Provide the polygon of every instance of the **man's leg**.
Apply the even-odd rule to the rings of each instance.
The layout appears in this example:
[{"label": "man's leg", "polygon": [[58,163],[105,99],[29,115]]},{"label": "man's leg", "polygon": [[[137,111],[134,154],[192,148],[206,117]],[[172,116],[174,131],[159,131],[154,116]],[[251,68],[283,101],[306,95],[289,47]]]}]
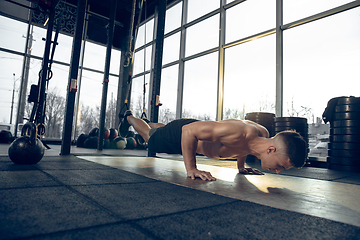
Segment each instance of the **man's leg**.
[{"label": "man's leg", "polygon": [[149,121],[146,117],[147,116],[142,116],[141,119],[145,121],[151,128],[157,128],[165,126],[165,124],[161,123],[153,123]]},{"label": "man's leg", "polygon": [[161,123],[156,123],[148,122],[148,125],[152,128],[157,128],[165,126],[165,124]]},{"label": "man's leg", "polygon": [[151,128],[145,121],[139,118],[137,118],[132,115],[128,116],[127,115],[127,120],[130,125],[141,135],[146,142],[148,142],[149,138],[149,132]]},{"label": "man's leg", "polygon": [[149,139],[150,138],[149,133],[152,128],[156,128],[161,127],[166,125],[162,123],[153,123],[146,119],[143,119],[137,118],[133,116],[131,111],[127,110],[122,116],[120,122],[119,131],[119,135],[125,138],[128,133],[129,127],[132,126],[143,138],[147,143]]}]

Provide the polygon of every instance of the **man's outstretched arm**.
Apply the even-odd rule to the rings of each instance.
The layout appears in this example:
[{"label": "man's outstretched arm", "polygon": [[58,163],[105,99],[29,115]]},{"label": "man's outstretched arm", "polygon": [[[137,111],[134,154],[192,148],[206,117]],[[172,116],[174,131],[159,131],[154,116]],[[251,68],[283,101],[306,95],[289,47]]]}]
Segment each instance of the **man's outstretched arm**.
[{"label": "man's outstretched arm", "polygon": [[183,127],[182,134],[181,147],[182,145],[182,151],[185,167],[187,172],[187,176],[191,178],[191,179],[195,179],[197,177],[201,178],[203,180],[207,180],[212,181],[216,180],[216,178],[212,176],[210,172],[202,171],[198,170],[196,164],[196,154],[198,143],[198,139],[193,131],[193,129],[187,125]]}]

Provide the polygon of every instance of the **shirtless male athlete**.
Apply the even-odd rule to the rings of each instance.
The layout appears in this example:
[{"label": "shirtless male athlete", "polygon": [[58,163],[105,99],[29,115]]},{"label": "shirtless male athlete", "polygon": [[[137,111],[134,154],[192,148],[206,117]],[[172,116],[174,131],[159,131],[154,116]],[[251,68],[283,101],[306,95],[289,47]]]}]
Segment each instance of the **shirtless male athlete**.
[{"label": "shirtless male athlete", "polygon": [[300,135],[294,131],[284,131],[271,138],[266,128],[254,122],[245,120],[231,119],[216,121],[200,121],[193,119],[181,119],[175,120],[165,125],[161,123],[153,123],[133,116],[130,110],[127,110],[122,117],[119,129],[119,135],[125,138],[131,124],[147,143],[150,152],[174,154],[182,154],[188,177],[195,179],[196,177],[206,180],[212,181],[217,179],[210,174],[210,172],[198,170],[196,164],[196,154],[201,154],[214,159],[237,159],[237,166],[240,173],[264,174],[258,170],[250,168],[245,168],[245,162],[247,155],[251,154],[261,160],[261,167],[279,174],[285,169],[289,169],[293,167],[300,168],[304,165],[306,157],[306,142]]}]

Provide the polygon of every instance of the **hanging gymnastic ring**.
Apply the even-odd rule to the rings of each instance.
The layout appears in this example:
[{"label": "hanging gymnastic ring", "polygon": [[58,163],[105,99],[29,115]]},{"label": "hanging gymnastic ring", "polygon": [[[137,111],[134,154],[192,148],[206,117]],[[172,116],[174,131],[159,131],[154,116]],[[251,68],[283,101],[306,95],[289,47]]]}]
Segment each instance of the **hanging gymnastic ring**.
[{"label": "hanging gymnastic ring", "polygon": [[[53,71],[52,73],[51,69],[48,69],[48,73],[47,80],[50,80],[53,76]],[[41,78],[43,70],[42,68],[39,72],[39,78]]]}]

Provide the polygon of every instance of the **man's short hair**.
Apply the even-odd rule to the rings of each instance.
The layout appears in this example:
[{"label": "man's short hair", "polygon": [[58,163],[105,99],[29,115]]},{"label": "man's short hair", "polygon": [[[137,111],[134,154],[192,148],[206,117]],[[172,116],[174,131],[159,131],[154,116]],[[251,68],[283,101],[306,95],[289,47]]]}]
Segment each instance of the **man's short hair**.
[{"label": "man's short hair", "polygon": [[289,157],[290,161],[290,162],[295,168],[299,168],[303,167],[306,161],[307,151],[307,144],[306,142],[301,135],[294,130],[288,130],[277,133],[275,137],[280,137],[280,138],[283,142],[285,146],[285,154]]}]

